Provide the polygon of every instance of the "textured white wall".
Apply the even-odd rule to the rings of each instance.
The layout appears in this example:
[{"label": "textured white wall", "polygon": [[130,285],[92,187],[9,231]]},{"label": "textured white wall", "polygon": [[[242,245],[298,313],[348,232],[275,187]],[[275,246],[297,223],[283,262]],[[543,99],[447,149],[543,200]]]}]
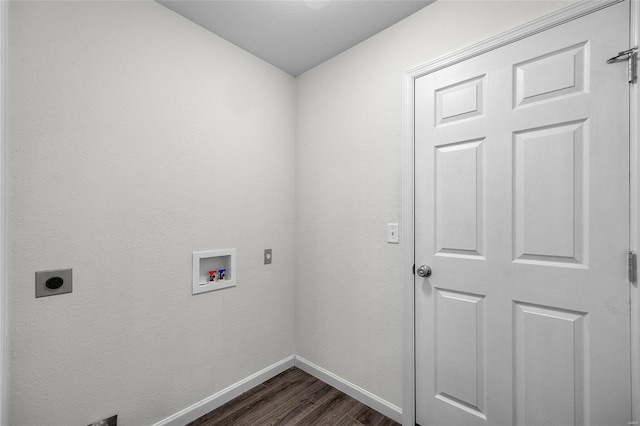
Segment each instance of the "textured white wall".
[{"label": "textured white wall", "polygon": [[[152,424],[292,354],[294,350],[295,79],[153,2],[16,2],[10,4],[8,100],[9,275],[11,360],[11,425],[83,425],[117,412],[122,426]],[[191,251],[237,247],[237,288],[191,296]],[[34,298],[34,271],[62,267],[73,267],[74,293],[39,299]],[[274,264],[262,266],[262,249],[274,248]]]},{"label": "textured white wall", "polygon": [[438,1],[370,39],[298,77],[298,96],[296,198],[297,213],[296,238],[296,354],[340,376],[397,406],[402,407],[403,299],[401,260],[401,245],[386,245],[386,222],[400,222],[401,215],[403,76],[404,71],[567,6],[569,2],[533,1],[476,1]]}]

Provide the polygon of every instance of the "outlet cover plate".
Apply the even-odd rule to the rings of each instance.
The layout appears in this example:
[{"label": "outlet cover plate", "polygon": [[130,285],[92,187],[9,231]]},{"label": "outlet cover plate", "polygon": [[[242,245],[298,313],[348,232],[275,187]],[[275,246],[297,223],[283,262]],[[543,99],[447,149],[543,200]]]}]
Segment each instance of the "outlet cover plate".
[{"label": "outlet cover plate", "polygon": [[264,264],[271,264],[272,262],[272,249],[265,249],[264,252]]},{"label": "outlet cover plate", "polygon": [[[61,294],[72,292],[72,268],[67,269],[61,269],[42,271],[35,272],[35,296],[36,298]],[[46,285],[47,280],[54,277],[59,277],[63,280],[63,284],[58,289],[49,289]]]}]

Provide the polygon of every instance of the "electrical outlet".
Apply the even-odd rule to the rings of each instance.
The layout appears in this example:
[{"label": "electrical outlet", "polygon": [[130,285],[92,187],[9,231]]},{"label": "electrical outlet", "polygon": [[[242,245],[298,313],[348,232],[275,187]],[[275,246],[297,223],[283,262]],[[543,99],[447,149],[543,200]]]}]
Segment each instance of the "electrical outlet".
[{"label": "electrical outlet", "polygon": [[264,264],[271,264],[272,262],[272,249],[265,249],[264,252]]},{"label": "electrical outlet", "polygon": [[61,294],[72,292],[72,269],[59,269],[55,270],[41,271],[35,273],[35,296],[36,298]]}]

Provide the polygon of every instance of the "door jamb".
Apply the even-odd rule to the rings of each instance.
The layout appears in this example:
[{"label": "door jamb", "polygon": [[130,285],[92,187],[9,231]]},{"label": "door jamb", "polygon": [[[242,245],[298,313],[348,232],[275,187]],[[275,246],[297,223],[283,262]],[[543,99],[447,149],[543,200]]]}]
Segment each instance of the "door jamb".
[{"label": "door jamb", "polygon": [[6,98],[7,88],[7,64],[8,12],[9,0],[0,0],[0,425],[9,425],[9,419],[8,415],[9,409],[9,359],[8,352],[9,342],[8,338],[7,265],[6,257],[7,253],[7,207],[6,174],[7,116]]},{"label": "door jamb", "polygon": [[[630,208],[630,249],[635,253],[640,252],[640,116],[640,90],[638,86],[640,82],[637,78],[635,84],[630,85]],[[638,424],[640,420],[640,290],[637,277],[635,283],[630,284],[631,316],[630,330],[631,334],[631,369],[632,423]],[[630,47],[640,46],[640,1],[632,0],[630,4]]]},{"label": "door jamb", "polygon": [[[404,76],[403,155],[403,181],[401,241],[405,241],[403,253],[404,283],[404,364],[403,425],[409,426],[415,425],[415,300],[413,267],[415,262],[414,185],[415,170],[414,145],[414,91],[416,79],[444,68],[496,49],[620,2],[624,0],[605,0],[603,1],[582,1],[531,22],[455,52],[449,54],[407,71]],[[630,172],[631,210],[630,215],[631,249],[637,252],[640,247],[640,170],[640,91],[637,83],[631,86],[630,113],[632,113],[630,122],[631,130],[630,137],[631,151]],[[640,417],[640,288],[631,285],[631,301],[632,395],[632,419],[637,422]],[[631,0],[631,41],[638,45],[640,40],[640,0]]]}]

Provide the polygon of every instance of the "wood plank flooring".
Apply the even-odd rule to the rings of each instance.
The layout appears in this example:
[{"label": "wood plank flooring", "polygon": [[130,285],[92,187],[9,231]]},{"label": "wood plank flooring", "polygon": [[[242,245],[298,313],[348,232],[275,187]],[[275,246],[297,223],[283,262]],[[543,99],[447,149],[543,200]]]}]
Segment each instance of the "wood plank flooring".
[{"label": "wood plank flooring", "polygon": [[233,425],[256,426],[293,425],[358,426],[401,426],[396,422],[316,378],[297,368],[293,367],[243,394],[224,405],[192,422],[187,426],[212,426]]}]

